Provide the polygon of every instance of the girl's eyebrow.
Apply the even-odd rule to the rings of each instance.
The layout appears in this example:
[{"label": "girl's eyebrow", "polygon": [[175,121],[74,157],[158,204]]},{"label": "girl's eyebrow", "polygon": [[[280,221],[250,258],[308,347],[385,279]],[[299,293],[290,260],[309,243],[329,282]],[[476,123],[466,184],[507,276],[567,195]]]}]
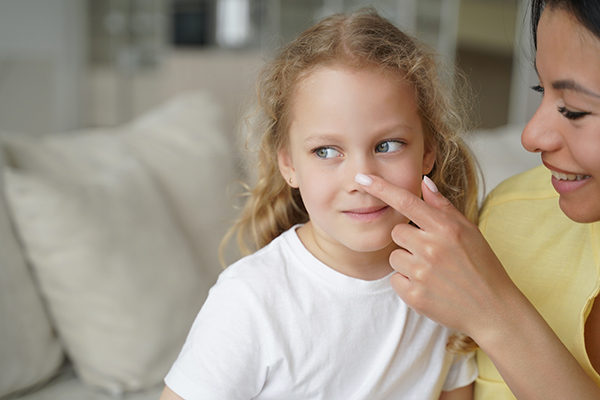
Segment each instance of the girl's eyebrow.
[{"label": "girl's eyebrow", "polygon": [[[343,134],[327,133],[315,133],[310,135],[304,139],[304,143],[319,142],[333,142],[340,139],[340,137],[343,137]],[[397,124],[399,125],[395,125],[386,129],[382,129],[378,134],[382,135],[393,134],[396,132],[402,134],[409,134],[415,131],[411,126],[401,123]]]},{"label": "girl's eyebrow", "polygon": [[557,90],[572,90],[576,92],[588,95],[593,97],[600,98],[600,94],[597,93],[591,90],[586,88],[574,81],[569,79],[565,79],[567,80],[562,80],[556,81],[552,83],[552,87]]},{"label": "girl's eyebrow", "polygon": [[318,142],[318,143],[323,142],[332,142],[340,138],[339,137],[339,136],[334,134],[324,133],[318,133],[308,136],[304,141],[305,143]]}]

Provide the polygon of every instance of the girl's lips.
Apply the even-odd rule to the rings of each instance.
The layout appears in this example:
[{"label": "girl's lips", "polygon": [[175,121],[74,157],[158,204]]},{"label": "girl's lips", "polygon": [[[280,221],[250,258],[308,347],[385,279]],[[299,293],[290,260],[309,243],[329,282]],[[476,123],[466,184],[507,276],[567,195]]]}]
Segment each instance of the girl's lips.
[{"label": "girl's lips", "polygon": [[362,221],[370,221],[374,220],[378,218],[382,215],[386,213],[390,206],[386,206],[382,207],[373,208],[365,209],[359,209],[342,212],[346,215],[351,218]]}]

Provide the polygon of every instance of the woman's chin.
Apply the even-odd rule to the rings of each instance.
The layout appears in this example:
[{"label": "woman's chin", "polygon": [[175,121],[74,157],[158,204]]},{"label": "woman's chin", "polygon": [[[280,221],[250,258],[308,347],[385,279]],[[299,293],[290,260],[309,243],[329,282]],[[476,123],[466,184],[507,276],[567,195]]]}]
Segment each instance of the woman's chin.
[{"label": "woman's chin", "polygon": [[562,211],[567,217],[575,222],[582,223],[590,223],[600,221],[600,202],[585,202],[585,204],[581,204],[581,202],[569,201],[562,196],[559,200],[559,205]]}]

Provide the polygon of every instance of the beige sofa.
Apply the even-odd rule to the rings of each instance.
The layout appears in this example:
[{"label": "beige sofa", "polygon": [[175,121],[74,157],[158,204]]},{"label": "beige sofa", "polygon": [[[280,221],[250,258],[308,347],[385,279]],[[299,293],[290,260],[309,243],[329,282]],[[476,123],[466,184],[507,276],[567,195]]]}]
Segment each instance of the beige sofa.
[{"label": "beige sofa", "polygon": [[471,134],[467,137],[467,141],[477,160],[481,170],[484,184],[480,185],[480,200],[483,201],[484,197],[488,193],[500,183],[507,178],[525,171],[541,164],[540,154],[527,152],[521,145],[520,137],[525,125],[520,124],[515,124],[513,125],[508,125],[488,130],[479,130]]},{"label": "beige sofa", "polygon": [[195,92],[182,95],[126,125],[112,129],[92,129],[79,132],[47,135],[37,138],[10,132],[0,132],[0,329],[0,398],[81,400],[128,399],[158,399],[163,386],[162,379],[177,355],[194,318],[221,269],[217,255],[219,242],[233,215],[231,183],[237,178],[235,144],[227,140],[222,128],[222,110],[208,92]]}]

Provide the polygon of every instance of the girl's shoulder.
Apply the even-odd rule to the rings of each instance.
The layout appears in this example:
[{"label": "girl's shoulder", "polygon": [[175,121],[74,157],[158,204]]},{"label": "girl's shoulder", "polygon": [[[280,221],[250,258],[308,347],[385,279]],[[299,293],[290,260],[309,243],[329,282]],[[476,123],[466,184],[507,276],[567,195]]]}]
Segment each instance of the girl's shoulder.
[{"label": "girl's shoulder", "polygon": [[253,287],[260,287],[264,286],[269,287],[275,286],[276,282],[284,281],[290,273],[290,269],[293,268],[294,260],[293,254],[295,250],[297,236],[293,228],[277,237],[266,246],[249,255],[244,257],[227,267],[221,274],[217,282],[217,285],[234,282],[241,284],[251,285]]}]

